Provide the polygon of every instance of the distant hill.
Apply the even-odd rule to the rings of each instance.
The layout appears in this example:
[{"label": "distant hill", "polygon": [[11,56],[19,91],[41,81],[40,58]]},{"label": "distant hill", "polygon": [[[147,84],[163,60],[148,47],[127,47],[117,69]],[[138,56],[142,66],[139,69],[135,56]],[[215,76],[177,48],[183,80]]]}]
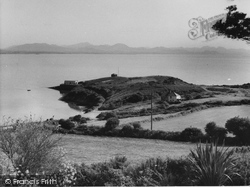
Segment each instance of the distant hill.
[{"label": "distant hill", "polygon": [[182,48],[184,47],[174,48],[158,47],[150,48],[140,47],[134,48],[136,47],[130,47],[124,44],[118,43],[114,45],[93,45],[87,42],[83,42],[85,43],[80,43],[72,45],[66,45],[62,46],[56,45],[52,45],[44,43],[40,43],[26,44],[14,46],[5,49],[1,49],[0,52],[2,54],[41,54],[43,53],[48,54],[52,53],[59,54],[224,54],[231,55],[250,56],[250,50],[240,49],[226,49],[222,47],[217,48],[213,47],[191,48]]}]

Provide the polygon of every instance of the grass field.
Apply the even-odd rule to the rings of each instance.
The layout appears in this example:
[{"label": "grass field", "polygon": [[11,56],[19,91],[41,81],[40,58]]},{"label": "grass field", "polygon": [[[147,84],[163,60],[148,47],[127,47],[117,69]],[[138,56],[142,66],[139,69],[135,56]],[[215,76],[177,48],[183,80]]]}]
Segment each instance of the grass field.
[{"label": "grass field", "polygon": [[[72,162],[89,164],[106,161],[118,155],[126,156],[130,160],[135,163],[153,157],[180,157],[189,154],[190,150],[195,147],[195,144],[156,140],[125,138],[97,137],[76,135],[63,135],[63,146],[68,153],[67,155]],[[207,123],[214,120],[219,126],[224,126],[226,121],[231,118],[236,116],[245,117],[250,117],[250,106],[232,106],[228,107],[222,107],[212,108],[192,113],[185,116],[181,116],[153,122],[153,130],[176,131],[181,131],[190,126],[199,128],[204,131],[204,128]],[[143,128],[150,128],[150,116],[143,116],[141,117],[127,118],[119,120],[121,125],[127,123],[135,121],[145,121],[141,124]],[[104,125],[106,121],[93,121],[89,123],[95,125]],[[163,117],[165,115],[158,115]]]},{"label": "grass field", "polygon": [[[250,106],[245,105],[243,106],[227,106],[212,108],[204,110],[199,111],[185,115],[184,116],[180,115],[178,117],[168,118],[171,114],[161,114],[152,116],[155,118],[158,117],[164,119],[157,121],[157,120],[153,122],[153,129],[155,130],[172,131],[181,131],[190,126],[200,128],[203,132],[206,125],[206,124],[212,121],[216,122],[217,125],[220,126],[224,127],[227,120],[236,116],[243,117],[249,117],[250,119]],[[120,125],[130,123],[136,121],[141,121],[141,123],[142,127],[146,129],[150,129],[150,116],[142,116],[140,117],[132,117],[128,118],[120,119]],[[106,122],[107,121],[92,121],[88,123],[91,125],[104,126]]]},{"label": "grass field", "polygon": [[182,143],[167,141],[142,139],[126,138],[97,137],[88,136],[68,135],[64,135],[62,138],[62,144],[67,153],[67,157],[73,162],[78,163],[83,163],[88,164],[106,161],[117,156],[125,156],[133,163],[137,163],[148,158],[155,157],[163,157],[161,158],[169,157],[174,158],[183,156],[189,154],[190,150],[195,147],[195,144],[187,143]]},{"label": "grass field", "polygon": [[[212,121],[217,122],[215,123],[219,126],[225,127],[225,124],[227,120],[236,116],[243,117],[250,117],[250,106],[232,106],[228,107],[224,107],[212,108],[192,113],[185,116],[176,117],[159,121],[155,121],[153,124],[153,128],[154,130],[175,131],[181,131],[190,126],[199,128],[200,129],[204,132],[204,128],[206,124]],[[150,121],[148,121],[141,124],[143,128],[150,128]]]}]

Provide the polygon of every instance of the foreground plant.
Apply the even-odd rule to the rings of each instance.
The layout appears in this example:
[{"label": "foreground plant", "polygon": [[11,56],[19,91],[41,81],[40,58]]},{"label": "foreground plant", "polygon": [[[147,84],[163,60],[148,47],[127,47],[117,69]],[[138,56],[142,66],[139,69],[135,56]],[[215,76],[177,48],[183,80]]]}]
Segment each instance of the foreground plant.
[{"label": "foreground plant", "polygon": [[32,174],[43,172],[49,173],[53,173],[62,162],[62,160],[64,153],[60,150],[59,145],[60,137],[53,135],[52,131],[44,127],[44,122],[39,121],[35,122],[31,119],[24,121],[18,121],[12,124],[11,123],[11,128],[5,129],[0,129],[0,152],[2,152],[10,162],[13,169],[19,168],[23,173],[28,170]]},{"label": "foreground plant", "polygon": [[218,148],[217,143],[213,144],[214,143],[204,145],[200,144],[198,144],[195,150],[191,150],[190,156],[189,159],[193,164],[197,179],[197,184],[200,185],[210,185],[214,186],[223,185],[229,180],[232,181],[231,177],[234,175],[238,175],[235,172],[235,164],[234,164],[237,158],[234,155],[234,151],[233,149],[229,150],[228,148],[223,148],[225,147]]}]

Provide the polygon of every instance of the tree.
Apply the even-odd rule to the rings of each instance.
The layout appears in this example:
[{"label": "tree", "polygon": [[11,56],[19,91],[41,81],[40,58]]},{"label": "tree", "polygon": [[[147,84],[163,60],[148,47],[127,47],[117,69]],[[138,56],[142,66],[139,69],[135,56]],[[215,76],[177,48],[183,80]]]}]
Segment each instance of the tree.
[{"label": "tree", "polygon": [[227,121],[225,125],[225,126],[229,133],[233,133],[240,142],[241,143],[245,145],[249,145],[250,143],[250,122],[249,118],[245,118],[235,117],[228,120]]},{"label": "tree", "polygon": [[189,127],[189,128],[184,129],[181,133],[180,135],[182,140],[185,141],[189,141],[193,142],[198,141],[204,136],[201,130],[197,128],[193,127]]},{"label": "tree", "polygon": [[119,124],[119,119],[115,117],[111,117],[113,118],[109,118],[106,123],[105,125],[105,129],[108,130],[112,130],[116,128]]},{"label": "tree", "polygon": [[234,39],[238,39],[248,42],[246,43],[250,43],[250,18],[247,18],[245,13],[240,12],[236,11],[237,9],[236,5],[233,5],[226,8],[227,11],[228,9],[227,17],[225,21],[224,20],[220,20],[215,23],[212,28],[213,29],[216,31],[217,31],[218,35],[223,35],[228,38]]},{"label": "tree", "polygon": [[224,140],[226,136],[227,132],[227,130],[226,129],[222,127],[218,127],[215,122],[210,122],[206,125],[205,130],[205,131],[209,137],[213,140],[218,140],[219,142]]},{"label": "tree", "polygon": [[214,131],[216,127],[216,123],[214,122],[210,122],[206,125],[205,130],[205,131],[209,137],[212,137],[214,135]]}]

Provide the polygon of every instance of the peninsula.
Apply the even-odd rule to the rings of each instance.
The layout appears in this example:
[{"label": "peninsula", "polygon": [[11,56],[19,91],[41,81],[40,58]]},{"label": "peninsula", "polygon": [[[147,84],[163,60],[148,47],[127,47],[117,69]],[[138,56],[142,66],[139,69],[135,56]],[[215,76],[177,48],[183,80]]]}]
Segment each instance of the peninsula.
[{"label": "peninsula", "polygon": [[250,104],[250,87],[249,83],[241,86],[208,86],[191,84],[177,78],[168,76],[127,77],[120,77],[113,73],[112,76],[108,77],[85,81],[65,81],[65,83],[52,88],[60,91],[62,95],[61,100],[68,103],[70,107],[81,110],[88,112],[95,109],[100,110],[114,110],[120,118],[139,116],[150,115],[152,106],[154,114],[164,114],[180,112],[191,110],[198,110],[218,106],[227,106],[245,104]]}]

